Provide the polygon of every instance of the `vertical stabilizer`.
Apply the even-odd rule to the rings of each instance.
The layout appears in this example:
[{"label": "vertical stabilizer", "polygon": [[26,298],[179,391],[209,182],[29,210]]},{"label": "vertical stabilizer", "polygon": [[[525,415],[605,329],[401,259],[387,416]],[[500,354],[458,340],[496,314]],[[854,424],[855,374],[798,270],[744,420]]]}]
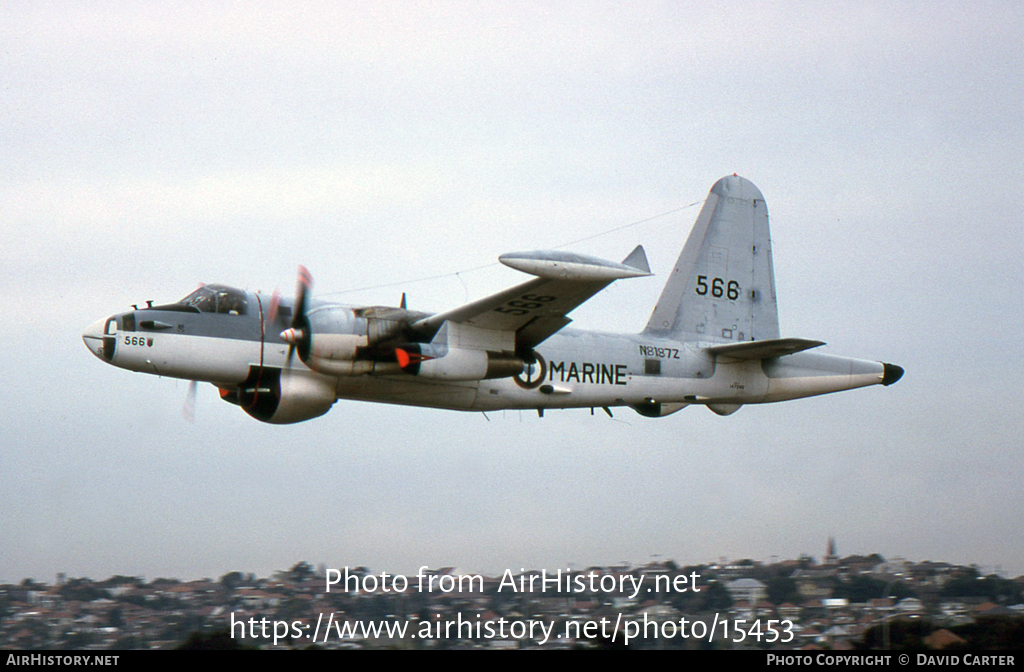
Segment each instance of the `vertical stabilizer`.
[{"label": "vertical stabilizer", "polygon": [[644,331],[689,340],[728,342],[774,339],[780,338],[767,206],[759,189],[748,180],[735,175],[720,179],[712,188]]}]

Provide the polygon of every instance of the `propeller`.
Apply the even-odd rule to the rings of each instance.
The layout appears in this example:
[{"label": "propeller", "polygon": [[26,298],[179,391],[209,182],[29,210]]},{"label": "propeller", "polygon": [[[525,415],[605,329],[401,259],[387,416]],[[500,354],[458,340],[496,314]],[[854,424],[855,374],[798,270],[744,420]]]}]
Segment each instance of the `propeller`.
[{"label": "propeller", "polygon": [[276,288],[273,293],[268,307],[266,321],[268,325],[273,325],[276,320],[280,303],[280,293]]},{"label": "propeller", "polygon": [[311,345],[311,338],[310,325],[306,314],[307,302],[307,295],[312,284],[312,278],[309,272],[305,267],[300,265],[298,271],[295,306],[294,306],[290,328],[281,332],[280,338],[290,346],[287,357],[287,365],[290,369],[293,354],[297,349],[301,360],[305,361],[309,356]]},{"label": "propeller", "polygon": [[195,413],[197,386],[197,381],[193,380],[190,381],[186,397],[182,410],[182,415],[184,419],[190,423],[195,423]]}]

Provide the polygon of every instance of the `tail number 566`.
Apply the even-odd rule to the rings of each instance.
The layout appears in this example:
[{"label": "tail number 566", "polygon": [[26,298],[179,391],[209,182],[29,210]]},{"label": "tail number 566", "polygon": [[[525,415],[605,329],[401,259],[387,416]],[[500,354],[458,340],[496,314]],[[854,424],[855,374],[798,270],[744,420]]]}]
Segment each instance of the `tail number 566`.
[{"label": "tail number 566", "polygon": [[738,298],[740,293],[740,288],[738,282],[734,280],[727,281],[718,277],[711,279],[711,283],[709,288],[707,275],[698,275],[697,282],[695,290],[698,295],[705,296],[710,292],[711,296],[716,298],[720,298],[724,296],[730,300],[734,300]]}]

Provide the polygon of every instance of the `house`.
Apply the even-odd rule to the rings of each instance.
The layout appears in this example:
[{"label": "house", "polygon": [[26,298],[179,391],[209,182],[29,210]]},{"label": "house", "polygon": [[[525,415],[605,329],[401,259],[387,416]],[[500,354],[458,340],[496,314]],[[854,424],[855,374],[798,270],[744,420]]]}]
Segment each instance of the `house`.
[{"label": "house", "polygon": [[761,601],[765,600],[767,595],[767,586],[763,583],[755,579],[749,578],[740,578],[732,581],[726,584],[725,587],[734,603],[745,602],[754,605]]}]

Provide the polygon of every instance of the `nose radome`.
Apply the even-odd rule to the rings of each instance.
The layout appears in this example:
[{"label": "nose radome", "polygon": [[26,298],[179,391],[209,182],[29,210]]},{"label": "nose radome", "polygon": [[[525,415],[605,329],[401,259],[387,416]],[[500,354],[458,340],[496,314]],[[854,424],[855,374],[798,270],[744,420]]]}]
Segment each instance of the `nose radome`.
[{"label": "nose radome", "polygon": [[84,343],[94,355],[102,359],[103,339],[104,328],[107,320],[103,318],[90,325],[83,331],[82,336]]}]

